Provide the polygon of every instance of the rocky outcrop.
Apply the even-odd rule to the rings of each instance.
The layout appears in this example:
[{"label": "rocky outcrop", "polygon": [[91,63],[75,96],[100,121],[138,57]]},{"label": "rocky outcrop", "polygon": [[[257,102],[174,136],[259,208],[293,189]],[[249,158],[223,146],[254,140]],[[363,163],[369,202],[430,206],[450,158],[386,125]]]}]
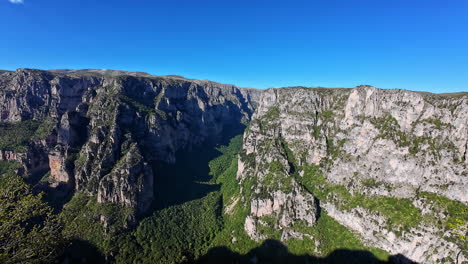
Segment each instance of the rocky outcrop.
[{"label": "rocky outcrop", "polygon": [[0,161],[4,161],[15,162],[21,165],[16,169],[16,174],[27,177],[32,176],[36,176],[47,171],[49,167],[48,166],[48,157],[45,151],[45,146],[40,142],[31,142],[27,151],[21,151],[21,152],[10,150],[0,150]]},{"label": "rocky outcrop", "polygon": [[[97,195],[100,202],[110,202],[137,209],[142,213],[153,202],[153,166],[159,162],[175,162],[175,153],[179,150],[192,148],[208,141],[215,143],[232,133],[239,133],[249,121],[259,92],[254,89],[241,89],[234,86],[205,81],[191,80],[176,76],[170,77],[157,77],[146,74],[101,70],[63,70],[47,71],[20,69],[15,72],[1,72],[0,77],[0,110],[1,122],[20,122],[31,120],[50,124],[38,141],[36,134],[28,143],[28,151],[40,142],[41,148],[37,150],[41,161],[21,160],[25,167],[31,167],[33,164],[50,169],[49,181],[52,187],[63,186],[92,195]],[[1,156],[12,158],[12,153]]]},{"label": "rocky outcrop", "polygon": [[[396,234],[385,227],[385,218],[377,215],[362,208],[356,208],[349,211],[340,210],[334,204],[323,204],[323,208],[334,218],[347,227],[358,232],[369,245],[378,245],[378,247],[388,252],[396,252],[422,263],[439,263],[443,260],[451,261],[455,263],[455,256],[463,249],[454,243],[442,238],[444,236],[448,236],[451,234],[437,234],[440,230],[432,226],[421,226],[418,228],[412,229],[401,235]],[[464,261],[465,255],[460,255],[459,260]]]},{"label": "rocky outcrop", "polygon": [[[257,230],[268,228],[272,230],[283,229],[283,233],[288,234],[299,221],[313,227],[319,209],[358,234],[367,245],[381,248],[393,254],[401,253],[416,261],[424,263],[455,262],[454,258],[463,248],[463,239],[456,233],[466,229],[465,220],[455,217],[453,211],[466,212],[467,190],[468,94],[437,95],[398,90],[383,90],[368,86],[361,86],[353,89],[292,88],[270,89],[263,92],[250,125],[244,136],[242,152],[239,156],[237,177],[242,187],[242,198],[250,212],[245,221],[245,230],[250,237],[257,240],[268,238]],[[397,215],[387,208],[408,212],[413,215]],[[467,258],[462,252],[458,260]],[[443,203],[450,203],[450,209]]]},{"label": "rocky outcrop", "polygon": [[51,187],[66,186],[67,188],[71,188],[73,183],[73,179],[71,174],[67,168],[66,153],[63,152],[65,151],[58,146],[55,150],[49,151],[48,159],[49,163],[50,175],[49,180]]},{"label": "rocky outcrop", "polygon": [[143,157],[135,144],[127,150],[125,155],[119,160],[110,173],[105,176],[100,182],[97,197],[98,202],[110,202],[124,205],[131,208],[137,208],[141,213],[147,210],[151,204],[153,196],[153,173],[151,167],[144,161]]},{"label": "rocky outcrop", "polygon": [[5,150],[0,150],[0,160],[7,161],[17,161],[18,159],[19,158],[17,153],[13,151]]},{"label": "rocky outcrop", "polygon": [[395,186],[406,185],[412,187],[393,194],[399,197],[409,197],[414,196],[416,190],[436,193],[464,203],[468,202],[468,196],[465,190],[468,188],[466,160],[468,133],[468,99],[467,95],[454,97],[444,96],[426,95],[400,90],[382,90],[371,87],[360,87],[351,93],[344,109],[344,117],[339,124],[339,129],[350,133],[338,133],[335,141],[346,140],[342,147],[344,152],[359,158],[350,162],[337,161],[329,175],[331,181],[346,183],[352,181],[343,171],[353,171],[379,182],[384,182]]},{"label": "rocky outcrop", "polygon": [[[251,219],[260,219],[264,216],[274,217],[273,229],[290,227],[299,222],[303,222],[309,226],[314,225],[318,216],[316,198],[298,182],[299,172],[298,167],[301,163],[318,161],[326,155],[326,144],[322,138],[314,138],[313,126],[317,123],[317,113],[323,111],[333,104],[332,97],[326,99],[318,93],[305,88],[285,89],[269,89],[262,94],[258,106],[248,130],[244,135],[243,150],[239,159],[237,176],[242,186],[243,199],[250,202]],[[252,239],[258,240],[262,238],[253,232],[248,232]],[[344,96],[340,91],[328,91],[334,93],[337,97]],[[304,160],[296,162],[293,153]],[[246,220],[246,229],[255,230],[248,226]],[[256,223],[249,221],[250,227]]]},{"label": "rocky outcrop", "polygon": [[97,196],[98,202],[118,204],[144,214],[155,198],[155,169],[161,162],[174,163],[178,151],[191,149],[206,144],[217,144],[245,130],[242,149],[239,155],[237,177],[241,190],[224,209],[227,217],[236,213],[234,207],[243,206],[245,233],[254,240],[266,239],[273,235],[282,241],[305,239],[319,245],[321,241],[310,232],[325,213],[350,230],[367,245],[383,249],[392,254],[402,254],[421,263],[454,263],[466,260],[465,245],[468,175],[468,97],[466,93],[439,95],[398,90],[384,90],[369,86],[360,86],[353,89],[333,89],[294,87],[260,91],[207,81],[192,80],[177,76],[158,77],[143,73],[102,70],[63,70],[47,71],[20,69],[15,72],[0,72],[0,122],[11,128],[21,127],[33,131],[18,131],[18,143],[3,145],[15,148],[0,149],[0,160],[21,162],[18,175],[41,175],[49,171],[49,186]]}]

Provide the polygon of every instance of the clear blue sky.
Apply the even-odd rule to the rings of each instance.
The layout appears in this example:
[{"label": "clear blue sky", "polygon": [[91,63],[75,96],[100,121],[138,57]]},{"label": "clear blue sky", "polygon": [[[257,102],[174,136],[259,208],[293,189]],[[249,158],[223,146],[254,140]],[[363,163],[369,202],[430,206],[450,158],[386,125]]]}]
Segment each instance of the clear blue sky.
[{"label": "clear blue sky", "polygon": [[190,0],[141,1],[129,0],[22,0],[0,0],[0,69],[33,68],[47,69],[66,68],[104,68],[146,72],[157,75],[176,74],[191,78],[206,79],[243,86],[262,88],[300,85],[304,86],[353,87],[360,84],[368,84],[383,88],[399,88],[437,92],[468,91],[468,0],[303,0],[266,1]]}]

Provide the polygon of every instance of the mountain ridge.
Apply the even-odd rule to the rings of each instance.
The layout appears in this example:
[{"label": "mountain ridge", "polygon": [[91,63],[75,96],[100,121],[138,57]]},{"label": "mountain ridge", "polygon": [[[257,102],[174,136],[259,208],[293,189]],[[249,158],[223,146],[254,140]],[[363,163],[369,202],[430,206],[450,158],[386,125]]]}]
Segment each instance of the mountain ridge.
[{"label": "mountain ridge", "polygon": [[[127,75],[137,77],[150,77],[172,78],[189,80],[194,81],[212,82],[213,83],[224,84],[223,82],[214,81],[210,80],[205,80],[193,78],[187,78],[183,76],[174,74],[164,75],[155,75],[144,72],[136,71],[130,71],[110,69],[55,69],[47,70],[28,68],[19,68],[15,70],[0,70],[0,72],[14,72],[20,70],[33,70],[65,74],[80,74],[93,73],[97,74],[106,75],[106,74],[115,76],[122,75]],[[434,93],[426,91],[415,91],[406,89],[398,88],[381,88],[375,87],[383,90],[399,90],[431,95],[452,96],[463,96],[468,94],[468,91],[448,92],[438,93]],[[252,89],[265,90],[269,89],[292,88],[312,88],[337,89],[353,89],[353,87],[334,87],[312,86],[309,87],[305,86],[295,86],[273,87],[266,88],[244,87],[239,86],[232,84],[226,84],[227,85],[232,85],[244,89]],[[364,86],[369,86],[376,87],[372,85],[366,85],[362,84],[355,87]]]},{"label": "mountain ridge", "polygon": [[[317,254],[328,254],[330,249],[323,235],[322,226],[339,226],[350,237],[366,246],[380,248],[393,255],[403,254],[415,261],[426,263],[455,262],[452,256],[465,251],[460,233],[466,230],[467,181],[468,143],[468,93],[435,94],[397,89],[381,89],[366,85],[350,88],[294,87],[264,89],[244,88],[215,82],[110,70],[56,70],[50,71],[20,69],[0,72],[0,160],[15,163],[14,172],[24,177],[38,189],[50,193],[52,198],[63,203],[57,207],[67,212],[75,205],[87,201],[86,207],[98,220],[89,226],[99,226],[116,233],[132,230],[153,210],[164,192],[161,187],[170,189],[179,182],[168,174],[179,175],[174,166],[187,166],[197,154],[189,151],[200,149],[211,149],[229,143],[229,138],[243,134],[239,154],[229,154],[229,164],[217,165],[229,170],[220,183],[231,187],[230,191],[207,195],[216,209],[222,200],[222,213],[211,213],[218,227],[220,216],[228,223],[218,235],[235,247],[237,243],[255,244],[267,239],[276,239],[285,243],[302,243],[300,249]],[[87,220],[71,214],[72,223]],[[178,154],[184,154],[187,164],[182,164]],[[199,181],[187,175],[186,183]],[[467,260],[464,252],[460,260]]]}]

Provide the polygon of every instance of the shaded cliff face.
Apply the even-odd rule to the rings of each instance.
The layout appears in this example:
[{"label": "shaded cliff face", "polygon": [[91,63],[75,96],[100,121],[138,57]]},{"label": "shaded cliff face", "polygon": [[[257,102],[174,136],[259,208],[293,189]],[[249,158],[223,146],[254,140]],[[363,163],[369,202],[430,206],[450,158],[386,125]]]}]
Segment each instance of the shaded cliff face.
[{"label": "shaded cliff face", "polygon": [[[392,254],[401,253],[416,261],[426,263],[455,262],[455,257],[465,246],[467,190],[468,95],[464,94],[452,95],[432,95],[399,90],[383,90],[368,86],[363,86],[353,89],[286,88],[266,90],[262,93],[258,107],[243,140],[243,150],[239,156],[237,178],[242,186],[241,197],[250,212],[245,221],[245,231],[253,240],[265,239],[264,230],[281,230],[285,239],[293,233],[298,237],[310,236],[307,231],[322,214],[327,214],[356,233],[369,246],[381,248]],[[459,259],[467,259],[463,252]]]},{"label": "shaded cliff face", "polygon": [[[353,89],[295,88],[270,89],[262,91],[205,81],[189,80],[179,76],[157,77],[142,73],[102,70],[64,70],[46,71],[21,69],[14,72],[0,72],[0,159],[37,187],[54,191],[59,198],[76,190],[74,205],[90,200],[93,214],[104,229],[114,230],[116,220],[119,228],[135,222],[135,212],[145,214],[158,196],[157,191],[165,188],[178,191],[160,205],[188,202],[175,197],[189,188],[170,188],[170,185],[207,179],[213,176],[207,163],[217,155],[217,146],[235,135],[243,134],[242,148],[237,159],[237,150],[211,164],[215,168],[226,168],[210,186],[224,205],[218,199],[213,208],[197,208],[199,214],[213,213],[222,243],[253,244],[269,238],[280,239],[285,243],[302,241],[308,251],[323,255],[330,246],[321,236],[330,233],[320,229],[331,227],[349,229],[366,247],[382,249],[391,254],[403,254],[411,259],[424,263],[457,263],[467,259],[465,234],[467,229],[468,97],[467,93],[438,95],[398,90],[383,90],[363,85]],[[87,214],[69,209],[69,214],[84,221],[83,227],[88,229]],[[186,196],[200,198],[206,192]],[[184,208],[189,216],[191,207]],[[225,189],[217,186],[226,183]]]},{"label": "shaded cliff face", "polygon": [[[97,196],[98,202],[111,202],[144,211],[151,205],[153,198],[153,166],[159,162],[174,163],[176,151],[208,143],[215,143],[226,135],[241,131],[249,121],[259,91],[206,81],[189,80],[179,77],[156,77],[145,74],[103,70],[59,71],[45,71],[21,69],[14,72],[1,72],[0,77],[0,123],[13,131],[27,131],[23,138],[16,137],[13,144],[3,144],[1,158],[20,162],[22,166],[18,172],[36,181],[49,170],[45,178],[51,187],[78,191]],[[10,130],[4,129],[5,135]]]}]

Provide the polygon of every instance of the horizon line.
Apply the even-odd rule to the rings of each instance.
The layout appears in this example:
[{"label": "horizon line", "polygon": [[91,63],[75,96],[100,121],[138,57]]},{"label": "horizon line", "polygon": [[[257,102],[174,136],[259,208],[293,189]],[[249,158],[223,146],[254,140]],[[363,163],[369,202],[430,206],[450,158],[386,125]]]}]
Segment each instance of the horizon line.
[{"label": "horizon line", "polygon": [[293,88],[297,87],[308,88],[314,88],[337,89],[353,89],[362,86],[368,86],[384,90],[403,90],[413,92],[417,92],[435,94],[443,95],[444,94],[451,94],[468,93],[468,90],[464,90],[448,92],[436,93],[430,91],[424,90],[410,90],[412,89],[394,87],[390,88],[383,88],[368,84],[361,84],[347,87],[343,86],[323,86],[319,85],[313,86],[296,85],[282,86],[273,86],[264,88],[260,88],[251,86],[242,86],[231,83],[201,78],[190,78],[182,75],[176,74],[157,75],[144,71],[136,70],[138,71],[133,71],[117,69],[101,68],[82,68],[78,69],[66,68],[46,69],[34,68],[28,68],[22,67],[12,70],[8,70],[0,69],[0,71],[4,71],[13,72],[20,70],[34,70],[51,72],[56,73],[62,73],[66,74],[68,72],[59,72],[62,71],[70,71],[70,73],[76,71],[112,71],[117,72],[128,73],[145,74],[150,76],[136,76],[139,77],[169,77],[180,78],[190,80],[206,81],[218,83],[220,84],[231,85],[241,88],[248,89],[252,89],[265,90],[270,89]]}]

